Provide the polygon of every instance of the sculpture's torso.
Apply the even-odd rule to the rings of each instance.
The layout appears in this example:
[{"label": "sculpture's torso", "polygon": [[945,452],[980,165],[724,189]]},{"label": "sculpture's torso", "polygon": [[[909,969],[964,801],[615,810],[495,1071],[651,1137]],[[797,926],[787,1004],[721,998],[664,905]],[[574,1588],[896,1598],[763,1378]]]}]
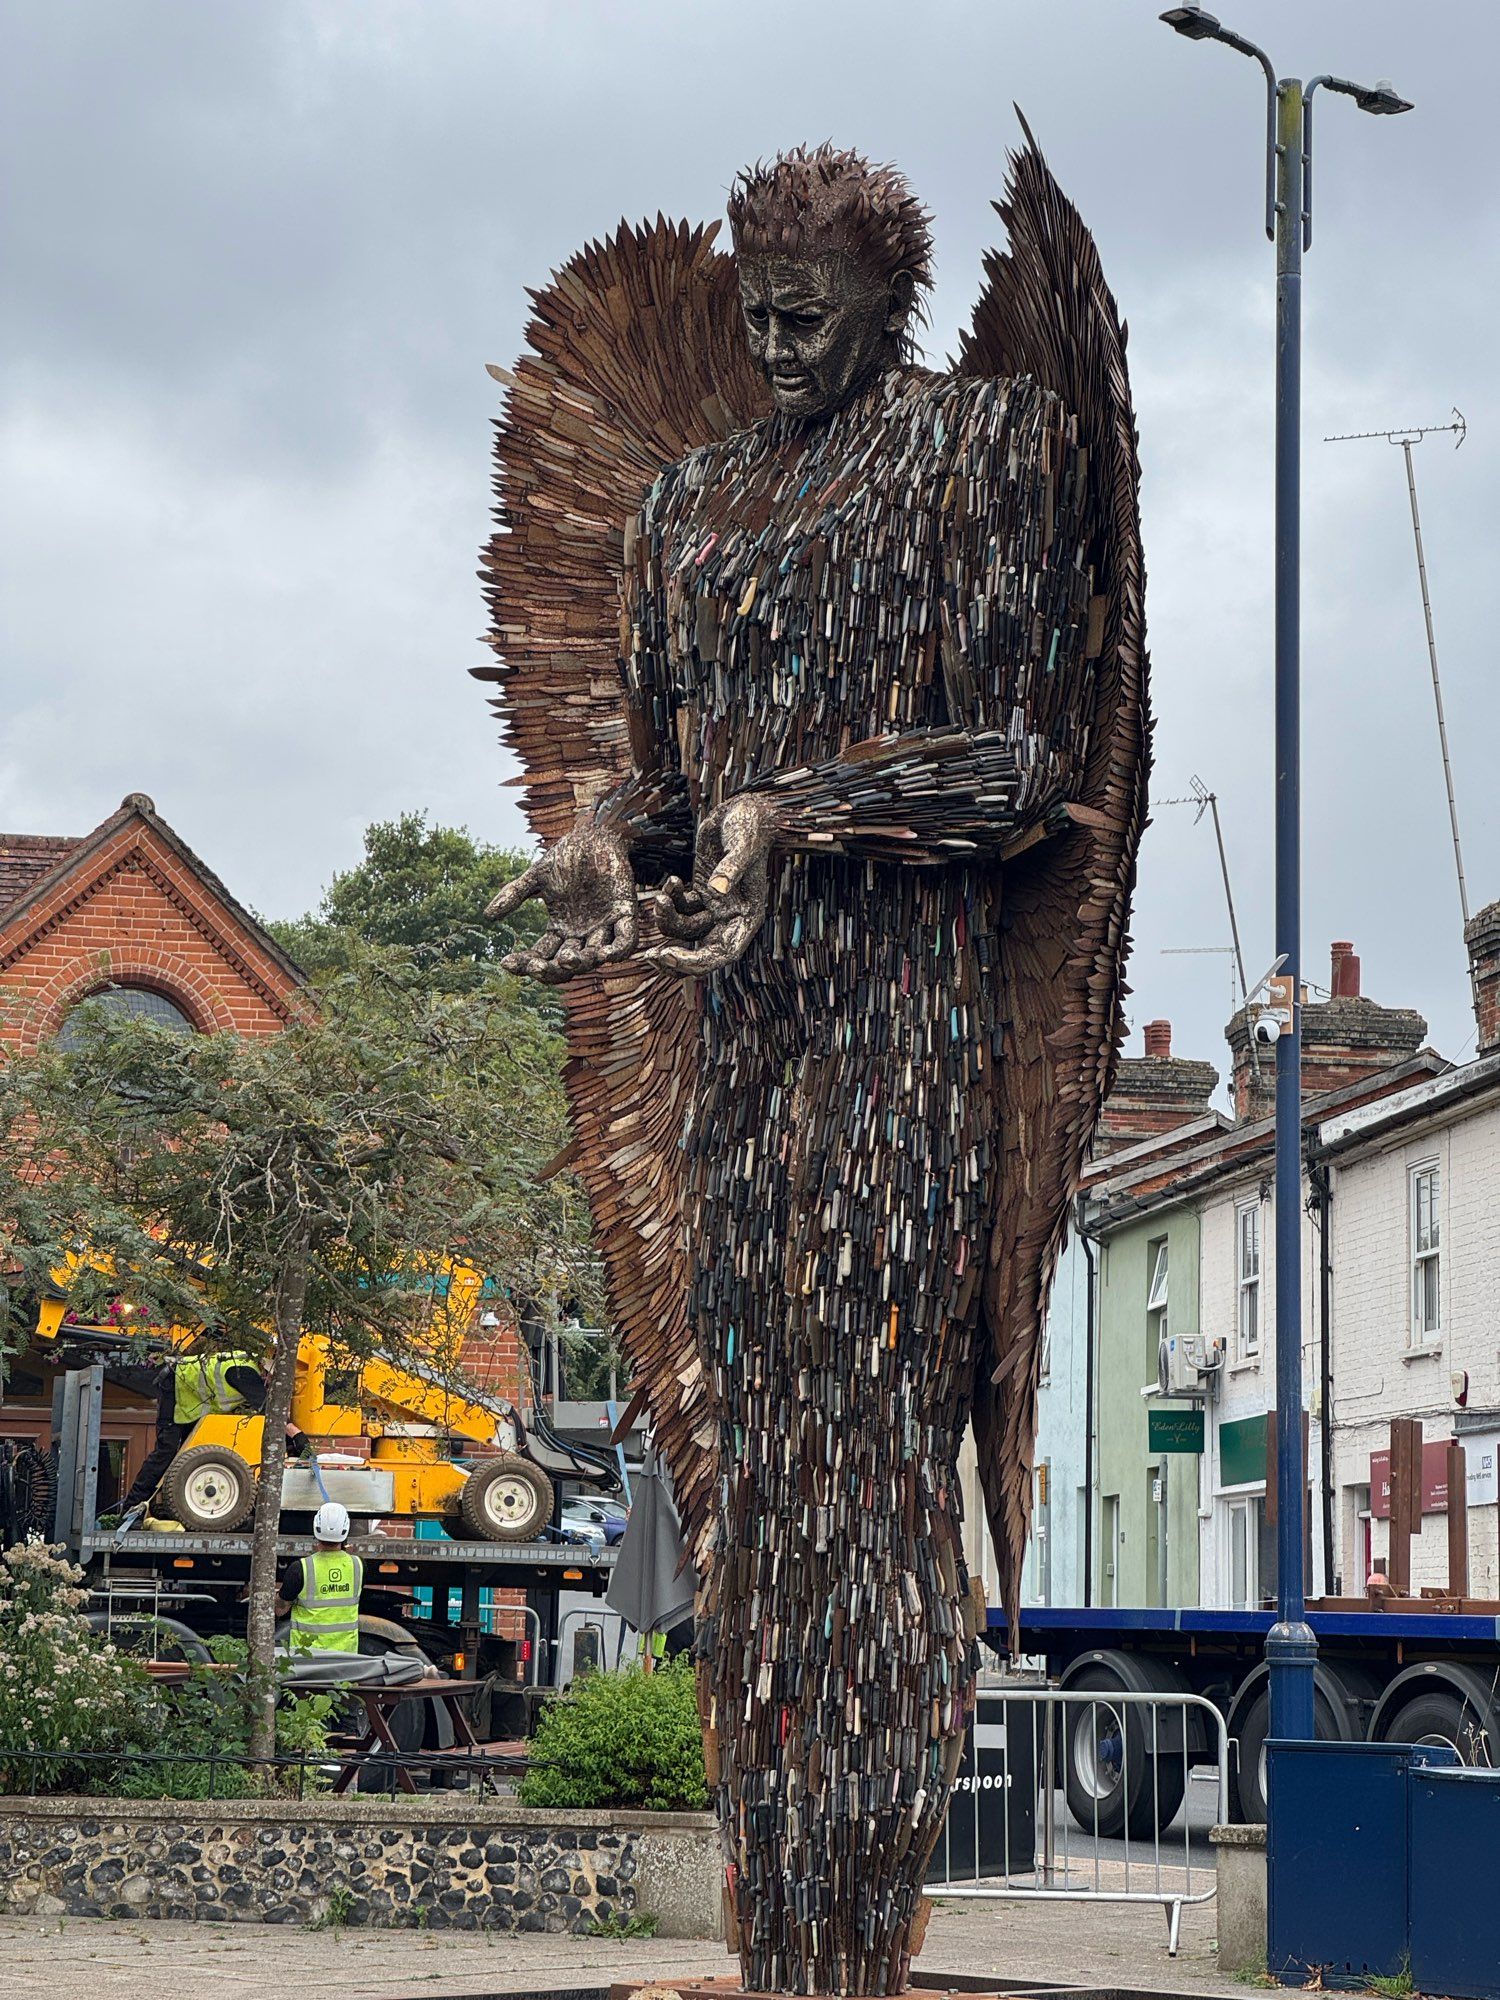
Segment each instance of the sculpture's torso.
[{"label": "sculpture's torso", "polygon": [[[636,644],[670,680],[658,707],[658,726],[672,729],[695,808],[710,809],[763,773],[830,756],[865,738],[948,723],[967,727],[976,717],[952,712],[942,661],[945,620],[950,654],[977,645],[989,656],[1025,653],[1045,565],[1032,566],[1012,530],[1030,511],[1051,521],[1060,482],[1021,461],[1049,402],[1028,382],[962,381],[900,370],[883,378],[830,420],[805,426],[776,417],[690,455],[662,474],[648,499],[630,552],[641,586],[631,592]],[[1050,712],[1044,688],[1019,684],[989,692],[984,726],[1006,728],[1021,758],[1064,772],[1079,761],[1076,717]]]}]

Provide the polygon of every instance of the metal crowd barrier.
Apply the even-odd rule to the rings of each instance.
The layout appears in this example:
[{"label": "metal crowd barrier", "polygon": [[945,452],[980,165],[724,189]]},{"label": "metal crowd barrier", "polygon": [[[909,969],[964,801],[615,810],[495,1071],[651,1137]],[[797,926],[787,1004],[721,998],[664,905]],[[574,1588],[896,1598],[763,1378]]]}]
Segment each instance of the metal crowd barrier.
[{"label": "metal crowd barrier", "polygon": [[[1194,1859],[1187,1799],[1191,1766],[1210,1760],[1202,1742],[1217,1746],[1217,1823],[1229,1818],[1230,1746],[1225,1718],[1208,1698],[1194,1693],[1167,1694],[1009,1686],[981,1690],[972,1736],[928,1878],[929,1891],[947,1897],[986,1900],[1040,1900],[1161,1905],[1168,1922],[1168,1954],[1176,1956],[1183,1907],[1210,1901],[1217,1891],[1214,1863]],[[1181,1809],[1181,1832],[1168,1832]],[[1021,1714],[1030,1726],[1017,1734]]]}]

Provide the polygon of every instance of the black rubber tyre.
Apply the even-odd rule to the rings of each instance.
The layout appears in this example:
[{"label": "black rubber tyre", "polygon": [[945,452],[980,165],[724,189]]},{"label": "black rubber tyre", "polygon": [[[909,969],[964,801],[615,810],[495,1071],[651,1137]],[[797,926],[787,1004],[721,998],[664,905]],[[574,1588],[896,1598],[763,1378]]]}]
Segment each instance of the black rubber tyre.
[{"label": "black rubber tyre", "polygon": [[54,1531],[57,1490],[57,1452],[55,1447],[45,1453],[29,1442],[17,1452],[11,1467],[12,1497],[17,1538],[23,1540],[32,1534],[50,1538]]},{"label": "black rubber tyre", "polygon": [[[1230,1793],[1232,1818],[1242,1823],[1264,1824],[1267,1818],[1265,1744],[1270,1732],[1270,1689],[1263,1683],[1250,1699],[1242,1715],[1234,1742],[1238,1747],[1238,1758],[1233,1760]],[[1347,1740],[1341,1718],[1335,1714],[1324,1688],[1314,1686],[1315,1738],[1320,1741]]]},{"label": "black rubber tyre", "polygon": [[119,1650],[159,1661],[201,1664],[212,1660],[211,1649],[193,1629],[181,1621],[165,1615],[133,1612],[111,1616],[109,1612],[97,1610],[85,1613],[86,1622],[95,1630],[107,1634]]},{"label": "black rubber tyre", "polygon": [[484,1462],[472,1471],[459,1494],[459,1514],[464,1529],[477,1538],[494,1541],[519,1542],[537,1540],[552,1519],[554,1500],[552,1482],[545,1472],[517,1455],[506,1454]]},{"label": "black rubber tyre", "polygon": [[1383,1727],[1384,1741],[1420,1745],[1447,1745],[1454,1749],[1463,1765],[1489,1767],[1496,1756],[1493,1735],[1486,1730],[1485,1720],[1461,1694],[1447,1687],[1417,1694],[1402,1706]]},{"label": "black rubber tyre", "polygon": [[226,1447],[205,1445],[192,1447],[177,1454],[157,1489],[163,1512],[191,1531],[203,1533],[229,1533],[242,1525],[254,1512],[256,1482],[253,1470],[239,1454]]},{"label": "black rubber tyre", "polygon": [[1182,1804],[1186,1782],[1186,1762],[1181,1752],[1150,1754],[1150,1724],[1142,1710],[1128,1704],[1111,1708],[1106,1697],[1124,1691],[1107,1668],[1093,1665],[1068,1683],[1069,1691],[1100,1692],[1098,1704],[1066,1703],[1058,1726],[1063,1732],[1064,1787],[1070,1812],[1079,1828],[1110,1838],[1146,1839],[1170,1826]]}]

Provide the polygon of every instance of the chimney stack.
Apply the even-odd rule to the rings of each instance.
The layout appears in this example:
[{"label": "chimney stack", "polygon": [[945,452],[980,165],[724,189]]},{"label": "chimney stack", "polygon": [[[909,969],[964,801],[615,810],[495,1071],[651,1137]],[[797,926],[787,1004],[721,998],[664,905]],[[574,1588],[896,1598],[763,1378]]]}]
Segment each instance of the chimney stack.
[{"label": "chimney stack", "polygon": [[1357,999],[1361,997],[1360,990],[1361,964],[1350,941],[1334,941],[1331,947],[1331,971],[1330,990],[1332,999]]},{"label": "chimney stack", "polygon": [[[1330,999],[1322,1003],[1304,1003],[1302,1010],[1302,1090],[1305,1097],[1323,1094],[1409,1060],[1426,1041],[1427,1021],[1413,1010],[1383,1007],[1362,995],[1360,961],[1349,941],[1335,941],[1331,948]],[[1225,1028],[1233,1059],[1233,1089],[1236,1117],[1247,1122],[1272,1116],[1275,1098],[1275,1048],[1256,1048],[1259,1076],[1253,1063],[1247,1020],[1242,1008]],[[1500,906],[1493,909],[1498,1004],[1500,1008]]]},{"label": "chimney stack", "polygon": [[1157,1019],[1145,1025],[1143,1035],[1145,1055],[1123,1058],[1119,1064],[1115,1085],[1103,1106],[1094,1144],[1094,1158],[1100,1158],[1208,1115],[1210,1098],[1220,1079],[1211,1064],[1174,1057],[1171,1051],[1171,1022]]},{"label": "chimney stack", "polygon": [[1481,1057],[1500,1052],[1500,902],[1494,902],[1478,912],[1466,926],[1465,933],[1478,1034],[1477,1051]]}]

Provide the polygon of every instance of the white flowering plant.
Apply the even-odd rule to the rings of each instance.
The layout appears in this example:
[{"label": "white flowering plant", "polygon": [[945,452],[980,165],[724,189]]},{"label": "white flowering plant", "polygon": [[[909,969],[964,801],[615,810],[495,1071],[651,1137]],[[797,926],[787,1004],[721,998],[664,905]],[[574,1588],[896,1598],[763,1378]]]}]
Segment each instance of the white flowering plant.
[{"label": "white flowering plant", "polygon": [[145,1673],[86,1622],[81,1570],[66,1560],[65,1550],[30,1540],[0,1552],[0,1793],[106,1790],[113,1773],[113,1757],[149,1740],[157,1718],[153,1690]]}]

